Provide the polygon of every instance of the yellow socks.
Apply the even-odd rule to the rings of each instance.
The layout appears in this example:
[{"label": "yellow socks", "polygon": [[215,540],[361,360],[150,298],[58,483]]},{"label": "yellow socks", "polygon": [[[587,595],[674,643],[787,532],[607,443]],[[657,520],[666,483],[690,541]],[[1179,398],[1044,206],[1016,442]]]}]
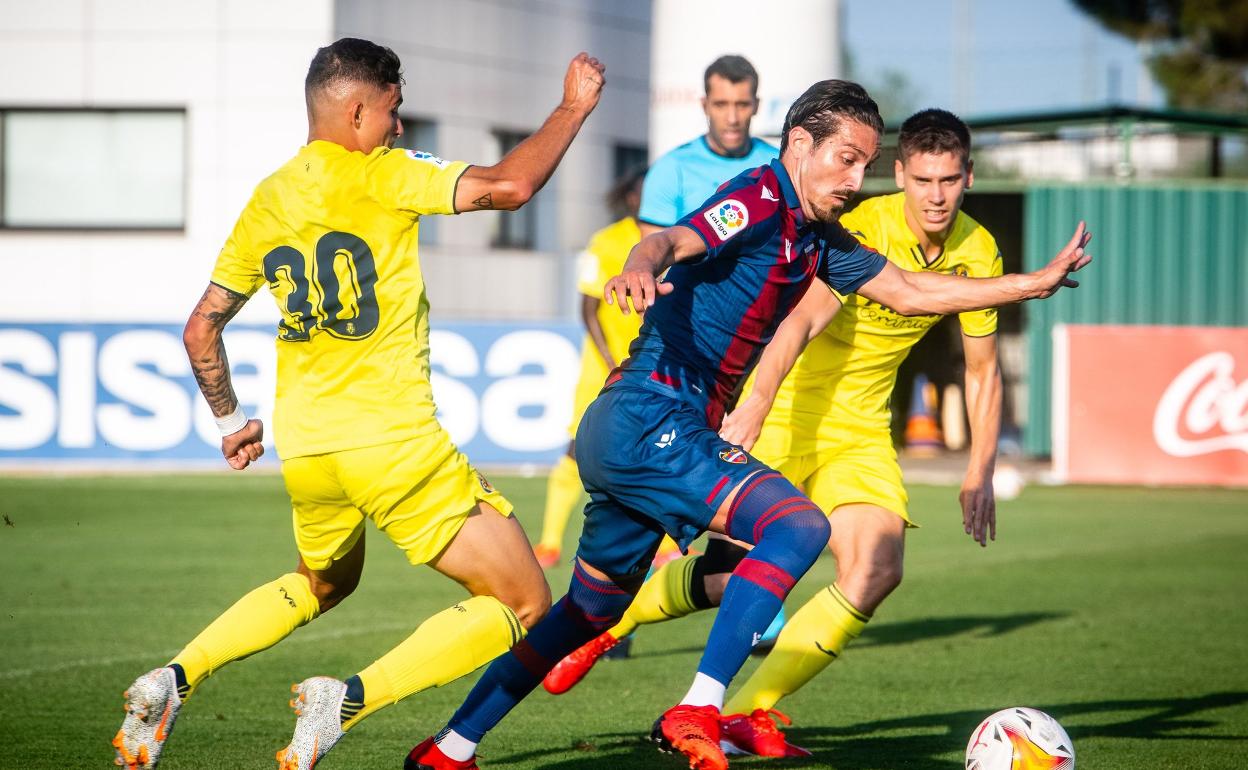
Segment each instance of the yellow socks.
[{"label": "yellow socks", "polygon": [[252,590],[210,624],[170,662],[182,666],[191,691],[205,678],[227,663],[244,658],[270,647],[319,614],[319,605],[306,578],[296,573],[288,573],[274,581]]},{"label": "yellow socks", "polygon": [[358,674],[363,687],[363,707],[351,714],[344,703],[344,730],[349,729],[374,711],[427,688],[441,686],[471,672],[505,652],[522,639],[526,632],[511,609],[493,597],[476,595],[428,618],[408,638]]},{"label": "yellow socks", "polygon": [[620,622],[608,632],[617,640],[631,633],[640,625],[660,622],[685,616],[699,609],[694,602],[691,593],[691,584],[695,562],[698,557],[690,555],[668,562],[647,579]]},{"label": "yellow socks", "polygon": [[555,551],[561,550],[564,535],[569,517],[584,493],[576,462],[565,453],[559,460],[549,475],[546,502],[542,532],[539,545]]},{"label": "yellow socks", "polygon": [[748,714],[757,709],[771,709],[782,697],[796,691],[838,657],[846,645],[860,634],[870,618],[853,607],[834,584],[819,592],[790,618],[777,639],[773,649],[742,687],[724,707],[723,714]]}]

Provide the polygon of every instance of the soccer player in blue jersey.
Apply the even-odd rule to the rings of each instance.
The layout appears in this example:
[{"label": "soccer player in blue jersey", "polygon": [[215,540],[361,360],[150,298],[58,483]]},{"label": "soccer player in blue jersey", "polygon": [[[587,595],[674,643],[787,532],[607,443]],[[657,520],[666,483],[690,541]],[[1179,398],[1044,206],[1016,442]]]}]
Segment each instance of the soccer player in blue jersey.
[{"label": "soccer player in blue jersey", "polygon": [[785,120],[780,159],[737,176],[675,226],[646,237],[633,249],[622,273],[608,281],[603,294],[623,312],[645,313],[640,334],[583,419],[577,435],[577,460],[590,498],[569,591],[529,635],[491,665],[443,730],[412,749],[405,770],[473,770],[477,743],[540,681],[557,660],[615,623],[629,605],[665,532],[683,546],[708,529],[755,545],[732,573],[692,684],[678,705],[667,710],[655,725],[655,738],[686,755],[693,770],[724,770],[728,763],[719,745],[720,712],[726,688],[793,585],[812,566],[830,535],[827,517],[788,480],[717,434],[723,417],[777,327],[816,278],[841,293],[855,292],[904,314],[954,313],[1049,296],[1063,286],[1078,285],[1068,275],[1089,262],[1083,225],[1053,261],[1035,273],[974,280],[935,272],[905,272],[854,239],[836,222],[841,209],[858,190],[868,165],[877,157],[882,123],[875,103],[858,84],[829,79],[815,84],[793,104]]},{"label": "soccer player in blue jersey", "polygon": [[[704,96],[701,103],[708,123],[706,133],[667,152],[653,164],[645,176],[638,218],[642,237],[673,225],[708,199],[720,186],[743,171],[760,166],[779,156],[777,147],[750,135],[750,124],[758,108],[759,74],[748,60],[738,55],[721,55],[704,71]],[[558,695],[574,686],[603,655],[628,656],[626,642],[640,624],[647,623],[718,606],[729,574],[746,554],[748,547],[712,533],[704,554],[682,555],[671,540],[664,540],[645,588],[645,600],[636,602],[620,623],[562,660],[543,681],[547,690]],[[763,635],[758,651],[769,648],[785,623],[782,607]],[[574,489],[565,496],[581,495],[582,483],[577,475]],[[656,618],[653,613],[658,606],[670,613]]]}]

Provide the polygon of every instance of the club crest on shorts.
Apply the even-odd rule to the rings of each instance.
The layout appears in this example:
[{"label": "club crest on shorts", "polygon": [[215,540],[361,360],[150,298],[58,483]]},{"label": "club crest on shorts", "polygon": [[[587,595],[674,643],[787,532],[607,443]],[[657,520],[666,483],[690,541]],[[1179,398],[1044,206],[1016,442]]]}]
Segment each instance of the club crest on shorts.
[{"label": "club crest on shorts", "polygon": [[719,458],[724,461],[735,464],[742,464],[746,463],[748,456],[741,447],[733,446],[724,449],[719,452]]},{"label": "club crest on shorts", "polygon": [[496,491],[492,485],[479,471],[475,471],[475,474],[480,485],[485,492],[491,494]]},{"label": "club crest on shorts", "polygon": [[706,211],[703,218],[713,227],[721,240],[726,240],[742,230],[748,223],[748,211],[744,205],[733,199],[728,199]]}]

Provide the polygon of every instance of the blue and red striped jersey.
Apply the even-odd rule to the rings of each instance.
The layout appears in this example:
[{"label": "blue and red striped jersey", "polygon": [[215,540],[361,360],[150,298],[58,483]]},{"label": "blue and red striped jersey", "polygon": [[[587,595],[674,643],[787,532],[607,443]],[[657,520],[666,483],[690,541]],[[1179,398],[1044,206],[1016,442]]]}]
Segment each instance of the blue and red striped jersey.
[{"label": "blue and red striped jersey", "polygon": [[816,276],[843,294],[852,293],[884,269],[885,257],[862,245],[838,224],[807,220],[786,170],[778,160],[746,171],[724,184],[708,201],[676,223],[696,231],[708,247],[705,255],[697,260],[678,263],[669,270],[665,280],[674,286],[672,293],[660,296],[648,312],[626,359],[607,382],[640,386],[686,400],[705,411],[709,426],[717,430],[725,413],[734,406],[742,385],[783,318],[792,310]]}]

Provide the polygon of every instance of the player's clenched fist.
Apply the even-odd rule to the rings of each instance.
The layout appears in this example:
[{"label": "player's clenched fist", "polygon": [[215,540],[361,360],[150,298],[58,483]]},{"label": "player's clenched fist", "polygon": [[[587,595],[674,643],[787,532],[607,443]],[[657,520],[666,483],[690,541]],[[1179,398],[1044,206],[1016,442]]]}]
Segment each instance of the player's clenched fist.
[{"label": "player's clenched fist", "polygon": [[231,467],[236,470],[242,470],[263,455],[263,423],[257,419],[249,419],[241,430],[222,438],[222,453]]},{"label": "player's clenched fist", "polygon": [[581,51],[570,63],[564,80],[564,105],[569,108],[589,112],[597,105],[605,79],[605,66],[597,59]]}]

